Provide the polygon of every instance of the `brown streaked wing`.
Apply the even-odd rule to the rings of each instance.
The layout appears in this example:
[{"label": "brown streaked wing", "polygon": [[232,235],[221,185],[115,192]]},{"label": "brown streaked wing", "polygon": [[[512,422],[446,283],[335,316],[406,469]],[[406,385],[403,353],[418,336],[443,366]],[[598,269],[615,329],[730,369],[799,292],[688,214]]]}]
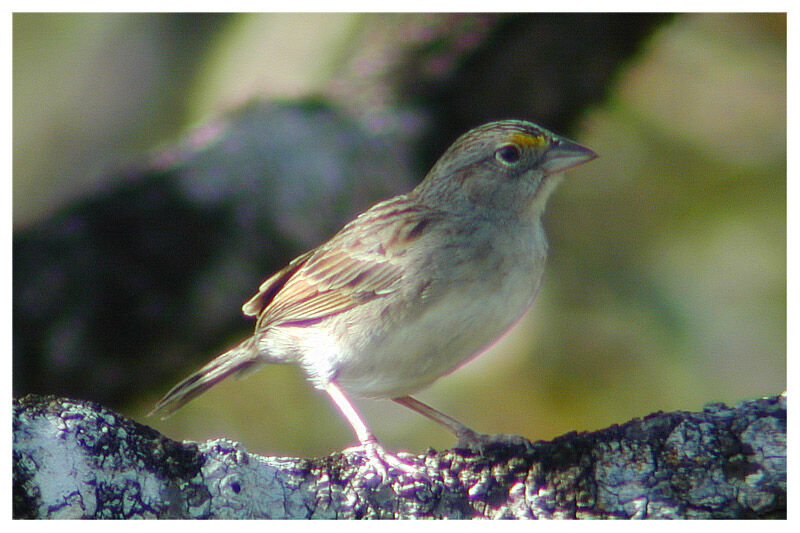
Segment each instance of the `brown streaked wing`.
[{"label": "brown streaked wing", "polygon": [[315,321],[331,315],[343,312],[367,300],[376,297],[376,293],[387,294],[391,286],[402,277],[402,268],[386,261],[386,257],[375,254],[367,258],[362,257],[357,259],[343,252],[331,251],[322,251],[293,275],[273,298],[259,318],[259,324],[279,324]]},{"label": "brown streaked wing", "polygon": [[285,267],[266,280],[260,285],[258,293],[255,295],[242,306],[242,310],[245,316],[257,317],[270,303],[275,296],[285,285],[291,277],[311,256],[315,250],[312,250],[299,256],[293,260]]},{"label": "brown streaked wing", "polygon": [[[298,258],[302,260],[291,270],[285,269],[265,282],[259,294],[250,301],[261,305],[258,327],[265,325],[315,321],[350,309],[374,298],[384,297],[393,291],[404,272],[403,267],[390,260],[392,255],[403,253],[405,247],[428,230],[434,218],[419,210],[388,203],[366,213],[326,244]],[[369,226],[373,231],[363,235],[363,225]],[[255,305],[245,304],[248,311],[256,311]]]}]

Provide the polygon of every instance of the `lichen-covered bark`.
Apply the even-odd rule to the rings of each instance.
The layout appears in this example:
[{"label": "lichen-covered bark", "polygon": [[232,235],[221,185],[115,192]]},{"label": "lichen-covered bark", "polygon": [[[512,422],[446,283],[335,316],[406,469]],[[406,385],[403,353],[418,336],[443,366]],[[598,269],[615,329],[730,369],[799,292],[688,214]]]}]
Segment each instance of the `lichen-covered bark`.
[{"label": "lichen-covered bark", "polygon": [[176,443],[153,430],[92,403],[59,398],[29,396],[13,403],[14,516],[18,518],[391,518],[417,517],[450,518],[782,518],[786,516],[786,394],[742,403],[734,408],[715,403],[698,412],[659,413],[592,433],[569,433],[550,442],[511,444],[500,442],[480,452],[456,449],[403,458],[422,466],[427,476],[417,479],[393,474],[385,484],[367,473],[360,452],[353,450],[318,459],[263,457],[248,453],[241,445],[224,439],[200,443]]}]

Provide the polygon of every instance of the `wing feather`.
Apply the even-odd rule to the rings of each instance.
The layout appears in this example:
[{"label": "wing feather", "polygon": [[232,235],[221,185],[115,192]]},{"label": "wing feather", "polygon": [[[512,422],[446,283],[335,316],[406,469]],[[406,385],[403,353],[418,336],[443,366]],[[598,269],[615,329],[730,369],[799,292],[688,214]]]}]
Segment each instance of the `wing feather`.
[{"label": "wing feather", "polygon": [[287,282],[302,265],[311,257],[313,250],[295,258],[284,268],[276,273],[261,284],[258,293],[245,303],[242,308],[243,313],[247,316],[256,317],[267,307],[277,293],[284,287]]},{"label": "wing feather", "polygon": [[[325,244],[297,258],[285,268],[262,283],[258,293],[242,307],[246,315],[258,317],[257,329],[268,325],[313,322],[350,309],[372,299],[384,297],[396,290],[405,272],[404,266],[391,259],[396,255],[404,254],[409,243],[419,238],[432,227],[438,218],[426,210],[411,207],[395,199],[376,206],[363,214]],[[363,226],[368,225],[372,231],[365,234]]]}]

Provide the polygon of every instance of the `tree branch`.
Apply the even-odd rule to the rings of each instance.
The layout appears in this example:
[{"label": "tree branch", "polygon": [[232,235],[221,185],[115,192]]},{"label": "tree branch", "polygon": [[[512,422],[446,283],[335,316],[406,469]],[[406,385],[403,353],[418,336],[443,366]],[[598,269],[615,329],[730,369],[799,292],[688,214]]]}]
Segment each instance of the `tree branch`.
[{"label": "tree branch", "polygon": [[28,396],[13,403],[13,506],[15,518],[396,518],[417,517],[452,518],[786,518],[786,394],[741,403],[733,408],[713,403],[700,412],[659,413],[592,433],[569,433],[550,442],[495,445],[480,453],[459,449],[403,457],[424,467],[428,479],[393,477],[385,484],[365,474],[363,456],[355,449],[317,459],[264,457],[249,453],[239,444],[222,438],[204,443],[177,443],[144,426],[93,403],[53,397]]}]

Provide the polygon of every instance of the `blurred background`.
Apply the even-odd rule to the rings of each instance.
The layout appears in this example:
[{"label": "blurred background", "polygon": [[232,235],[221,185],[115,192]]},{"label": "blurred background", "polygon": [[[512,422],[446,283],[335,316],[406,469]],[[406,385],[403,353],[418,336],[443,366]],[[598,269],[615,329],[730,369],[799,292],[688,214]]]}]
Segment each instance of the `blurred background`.
[{"label": "blurred background", "polygon": [[[324,395],[311,389],[296,366],[269,366],[244,379],[225,381],[165,421],[144,417],[156,400],[181,378],[251,332],[239,309],[269,274],[300,253],[324,241],[351,217],[376,201],[411,189],[456,136],[489,119],[526,118],[589,146],[602,157],[571,173],[550,200],[545,218],[551,249],[542,290],[529,315],[491,350],[416,396],[480,431],[548,439],[569,431],[593,430],[661,410],[699,410],[708,402],[734,402],[782,392],[786,386],[786,18],[784,14],[468,14],[14,14],[13,19],[13,306],[13,394],[55,394],[98,401],[177,439],[232,438],[258,454],[322,455],[355,443],[350,429]],[[356,403],[386,447],[416,451],[453,446],[455,439],[429,421],[388,401],[362,401]]]}]

